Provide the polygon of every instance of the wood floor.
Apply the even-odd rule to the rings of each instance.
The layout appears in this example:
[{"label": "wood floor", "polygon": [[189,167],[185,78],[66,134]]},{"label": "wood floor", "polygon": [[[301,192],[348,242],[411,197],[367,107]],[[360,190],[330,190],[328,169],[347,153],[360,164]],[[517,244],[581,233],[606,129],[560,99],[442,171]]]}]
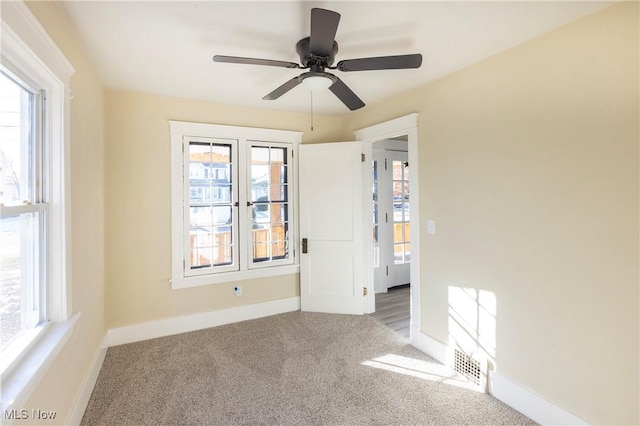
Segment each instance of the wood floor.
[{"label": "wood floor", "polygon": [[408,284],[403,286],[393,287],[386,293],[380,293],[376,294],[376,312],[370,315],[385,325],[408,339],[410,327],[410,288]]}]

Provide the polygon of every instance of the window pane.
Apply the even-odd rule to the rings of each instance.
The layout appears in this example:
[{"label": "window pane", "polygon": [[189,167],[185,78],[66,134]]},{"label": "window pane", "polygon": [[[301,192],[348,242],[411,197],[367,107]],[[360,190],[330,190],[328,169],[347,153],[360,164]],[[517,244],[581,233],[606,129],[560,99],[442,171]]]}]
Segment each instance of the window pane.
[{"label": "window pane", "polygon": [[40,287],[41,247],[40,241],[41,213],[27,213],[12,217],[0,219],[0,353],[8,345],[28,330],[34,327],[42,320],[40,310],[41,291]]},{"label": "window pane", "polygon": [[251,150],[251,189],[250,198],[253,203],[252,212],[252,262],[266,262],[278,259],[288,258],[288,227],[289,205],[287,201],[288,181],[287,149],[279,147],[253,146]]},{"label": "window pane", "polygon": [[287,182],[287,165],[276,165],[272,164],[270,168],[270,179],[271,183],[284,184]]},{"label": "window pane", "polygon": [[10,360],[6,358],[19,352],[7,350],[12,344],[22,345],[32,329],[46,320],[44,297],[45,292],[44,269],[46,225],[41,211],[44,194],[37,184],[42,181],[42,141],[36,129],[41,129],[42,111],[39,92],[18,78],[3,69],[0,73],[0,202],[7,206],[22,205],[33,212],[23,212],[0,220],[0,354],[1,364],[6,365]]},{"label": "window pane", "polygon": [[233,183],[231,145],[226,144],[203,142],[189,142],[189,220],[190,228],[189,251],[189,265],[192,269],[233,264],[233,238],[232,233],[234,217],[233,212]]},{"label": "window pane", "polygon": [[7,205],[18,204],[23,201],[36,202],[34,183],[36,170],[36,147],[33,141],[34,111],[34,95],[3,73],[0,73],[0,202]]},{"label": "window pane", "polygon": [[190,208],[190,221],[191,227],[207,227],[213,225],[231,224],[232,211],[230,206],[217,206],[193,207]]},{"label": "window pane", "polygon": [[207,227],[191,228],[190,237],[190,264],[192,268],[226,265],[232,263],[232,242],[231,227]]},{"label": "window pane", "polygon": [[269,176],[269,165],[260,165],[252,164],[251,168],[252,182],[253,185],[258,187],[262,186],[266,186],[270,181]]},{"label": "window pane", "polygon": [[251,154],[252,164],[269,164],[270,156],[270,149],[267,147],[251,147]]},{"label": "window pane", "polygon": [[404,263],[403,254],[404,256],[404,245],[402,244],[394,244],[394,264],[400,264]]},{"label": "window pane", "polygon": [[392,163],[392,167],[393,167],[392,171],[392,175],[394,180],[402,180],[403,178],[403,163],[402,161],[394,160]]},{"label": "window pane", "polygon": [[378,216],[379,216],[378,212],[379,208],[378,201],[378,161],[373,159],[372,164],[372,173],[373,187],[372,194],[373,232],[373,267],[378,269],[380,262],[379,256],[380,252],[379,248],[378,231]]},{"label": "window pane", "polygon": [[260,204],[254,204],[252,208],[253,222],[253,228],[257,228],[261,224],[266,224],[270,223],[269,207],[269,203],[262,203]]},{"label": "window pane", "polygon": [[273,148],[273,146],[270,150],[271,154],[270,159],[272,164],[286,164],[287,159],[286,154],[286,148]]},{"label": "window pane", "polygon": [[409,202],[405,202],[404,204],[403,202],[404,221],[407,222],[411,221],[410,220],[410,204]]},{"label": "window pane", "polygon": [[393,226],[393,239],[394,243],[401,243],[404,241],[402,223],[394,223]]}]

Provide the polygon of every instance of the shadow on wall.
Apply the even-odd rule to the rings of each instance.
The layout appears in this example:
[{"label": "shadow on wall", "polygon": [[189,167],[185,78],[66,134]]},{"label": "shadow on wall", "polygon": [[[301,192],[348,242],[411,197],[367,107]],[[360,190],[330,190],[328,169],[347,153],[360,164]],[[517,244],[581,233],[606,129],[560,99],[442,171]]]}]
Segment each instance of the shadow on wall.
[{"label": "shadow on wall", "polygon": [[[449,312],[448,320],[449,342],[449,347],[452,352],[452,365],[456,365],[456,369],[469,369],[468,361],[472,363],[471,370],[476,364],[479,370],[478,385],[485,388],[488,370],[495,370],[496,342],[497,301],[495,294],[491,291],[468,288],[449,286],[448,290]],[[467,375],[464,371],[457,371]]]}]

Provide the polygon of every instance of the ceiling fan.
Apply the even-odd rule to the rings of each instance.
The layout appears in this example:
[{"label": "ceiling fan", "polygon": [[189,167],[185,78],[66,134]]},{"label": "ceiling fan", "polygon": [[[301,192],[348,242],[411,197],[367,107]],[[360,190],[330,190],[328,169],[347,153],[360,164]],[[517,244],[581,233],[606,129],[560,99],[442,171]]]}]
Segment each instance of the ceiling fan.
[{"label": "ceiling fan", "polygon": [[351,59],[339,61],[336,66],[332,66],[338,51],[338,45],[335,38],[341,14],[326,9],[314,8],[311,11],[311,29],[310,36],[297,41],[296,50],[300,58],[301,65],[291,62],[263,59],[216,55],[212,58],[214,62],[258,65],[273,66],[287,68],[306,69],[310,70],[293,78],[263,97],[263,100],[273,100],[277,99],[301,83],[312,88],[327,88],[332,92],[352,111],[364,107],[364,103],[343,81],[333,74],[325,71],[327,69],[346,72],[372,70],[405,69],[420,68],[423,55],[417,54]]}]

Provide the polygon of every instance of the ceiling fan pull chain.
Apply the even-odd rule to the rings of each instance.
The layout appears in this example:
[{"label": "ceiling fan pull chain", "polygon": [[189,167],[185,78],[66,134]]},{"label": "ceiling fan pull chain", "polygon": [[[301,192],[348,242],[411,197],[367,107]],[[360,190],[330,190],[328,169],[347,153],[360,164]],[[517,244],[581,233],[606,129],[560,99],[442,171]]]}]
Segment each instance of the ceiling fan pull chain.
[{"label": "ceiling fan pull chain", "polygon": [[311,95],[311,124],[310,128],[312,132],[314,130],[313,123],[313,90],[310,91]]}]

